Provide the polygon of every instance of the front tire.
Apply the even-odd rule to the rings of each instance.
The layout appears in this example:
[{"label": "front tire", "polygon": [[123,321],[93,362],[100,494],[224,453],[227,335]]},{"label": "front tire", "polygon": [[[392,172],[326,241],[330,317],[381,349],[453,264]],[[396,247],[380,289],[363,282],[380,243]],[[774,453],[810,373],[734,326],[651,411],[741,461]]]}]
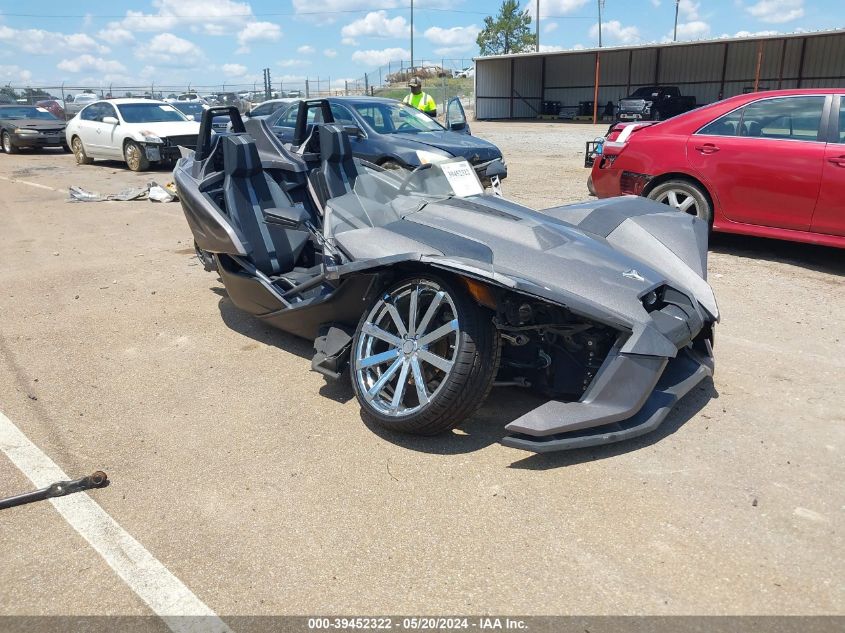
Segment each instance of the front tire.
[{"label": "front tire", "polygon": [[89,165],[93,163],[93,159],[87,156],[82,142],[80,138],[76,136],[72,138],[71,147],[78,165]]},{"label": "front tire", "polygon": [[124,158],[127,165],[130,170],[136,172],[141,172],[149,169],[150,163],[145,154],[144,150],[139,144],[133,141],[126,141],[124,148]]},{"label": "front tire", "polygon": [[2,142],[3,150],[8,154],[19,154],[19,149],[11,140],[9,133],[4,131],[2,134]]},{"label": "front tire", "polygon": [[487,397],[498,368],[500,351],[498,335],[488,311],[473,302],[463,288],[440,277],[421,275],[404,279],[383,292],[372,302],[359,323],[352,344],[350,373],[353,389],[360,404],[364,420],[389,430],[421,435],[433,435],[453,428],[474,412]]},{"label": "front tire", "polygon": [[702,187],[691,181],[679,179],[672,179],[656,186],[648,192],[647,197],[651,199],[697,217],[711,224],[713,219],[712,205],[707,194]]}]

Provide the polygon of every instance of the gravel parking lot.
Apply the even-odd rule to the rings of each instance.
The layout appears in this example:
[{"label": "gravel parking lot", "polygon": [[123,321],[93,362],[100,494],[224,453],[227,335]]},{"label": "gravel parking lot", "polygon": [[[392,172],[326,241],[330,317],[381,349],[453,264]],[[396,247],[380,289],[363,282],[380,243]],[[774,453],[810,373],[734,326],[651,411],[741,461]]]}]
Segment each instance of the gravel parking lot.
[{"label": "gravel parking lot", "polygon": [[[365,426],[347,381],[330,385],[310,369],[311,344],[267,327],[233,308],[216,276],[205,272],[193,255],[192,238],[179,205],[144,202],[66,203],[68,185],[107,192],[170,178],[166,170],[135,175],[116,162],[77,167],[71,155],[48,152],[0,156],[0,409],[31,441],[73,477],[104,469],[113,483],[89,494],[119,524],[217,614],[418,614],[422,613],[607,614],[845,614],[845,494],[842,488],[845,438],[845,257],[832,249],[728,236],[713,238],[709,271],[723,317],[716,336],[717,375],[681,402],[658,431],[637,441],[541,457],[498,445],[505,424],[538,402],[514,388],[495,391],[484,408],[457,431],[437,438],[409,438]],[[150,614],[150,609],[46,501],[1,512],[0,614]],[[472,132],[501,145],[509,166],[505,195],[539,208],[586,198],[583,143],[606,130],[604,125],[475,122]],[[32,483],[0,452],[0,497],[31,489]]]}]

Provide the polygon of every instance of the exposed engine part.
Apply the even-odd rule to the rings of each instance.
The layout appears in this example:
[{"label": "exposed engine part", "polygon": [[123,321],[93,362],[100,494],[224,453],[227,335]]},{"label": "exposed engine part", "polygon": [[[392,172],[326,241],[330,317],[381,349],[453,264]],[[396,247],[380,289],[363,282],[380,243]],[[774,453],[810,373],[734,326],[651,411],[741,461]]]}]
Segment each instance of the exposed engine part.
[{"label": "exposed engine part", "polygon": [[530,340],[528,336],[524,334],[520,333],[515,335],[502,332],[501,331],[500,335],[502,339],[515,346],[522,346],[527,344]]},{"label": "exposed engine part", "polygon": [[493,381],[493,387],[514,387],[529,388],[533,385],[523,377],[515,377],[511,380],[507,381]]},{"label": "exposed engine part", "polygon": [[578,399],[592,382],[618,335],[616,331],[603,325],[586,321],[563,308],[538,301],[527,302],[524,297],[514,297],[503,302],[496,316],[495,323],[504,342],[499,373],[497,379],[501,383],[510,383],[520,378],[553,397],[564,399]]}]

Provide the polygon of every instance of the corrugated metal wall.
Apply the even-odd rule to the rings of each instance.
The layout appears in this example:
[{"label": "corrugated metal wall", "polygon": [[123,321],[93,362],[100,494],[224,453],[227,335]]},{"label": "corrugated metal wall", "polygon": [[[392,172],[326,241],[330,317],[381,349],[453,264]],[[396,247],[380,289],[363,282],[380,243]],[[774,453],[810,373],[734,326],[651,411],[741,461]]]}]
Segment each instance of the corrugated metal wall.
[{"label": "corrugated metal wall", "polygon": [[[657,84],[679,86],[684,94],[693,95],[701,104],[753,90],[758,57],[762,51],[759,90],[802,87],[845,87],[845,32],[778,39],[750,39],[741,41],[713,41],[681,46],[640,47],[600,51],[599,103],[615,102],[639,87]],[[563,106],[576,107],[580,101],[593,101],[597,53],[589,51],[478,60],[476,64],[476,117],[480,119],[509,118],[533,118],[540,112],[543,100],[560,101]]]}]

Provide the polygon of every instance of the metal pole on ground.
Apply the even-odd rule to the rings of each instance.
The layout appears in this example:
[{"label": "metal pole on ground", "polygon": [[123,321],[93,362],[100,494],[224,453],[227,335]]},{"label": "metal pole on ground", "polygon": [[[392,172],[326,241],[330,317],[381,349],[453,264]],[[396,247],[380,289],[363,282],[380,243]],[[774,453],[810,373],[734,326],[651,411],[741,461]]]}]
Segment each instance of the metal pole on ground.
[{"label": "metal pole on ground", "polygon": [[414,4],[412,0],[410,2],[410,46],[411,66],[411,70],[413,70],[414,64]]},{"label": "metal pole on ground", "polygon": [[599,89],[600,67],[600,56],[599,52],[596,52],[595,67],[594,99],[593,112],[593,124],[596,124],[598,119],[598,99]]},{"label": "metal pole on ground", "polygon": [[758,42],[757,61],[755,74],[754,89],[754,93],[758,92],[759,86],[760,77],[762,60],[763,52],[763,42],[762,40]]},{"label": "metal pole on ground", "polygon": [[680,0],[676,0],[675,12],[674,25],[673,37],[673,41],[677,41],[677,30],[678,22],[679,8],[679,4]]},{"label": "metal pole on ground", "polygon": [[536,23],[535,27],[536,39],[536,51],[539,52],[540,50],[540,0],[536,0]]},{"label": "metal pole on ground", "polygon": [[602,46],[602,11],[604,0],[598,0],[598,47],[601,48]]}]

